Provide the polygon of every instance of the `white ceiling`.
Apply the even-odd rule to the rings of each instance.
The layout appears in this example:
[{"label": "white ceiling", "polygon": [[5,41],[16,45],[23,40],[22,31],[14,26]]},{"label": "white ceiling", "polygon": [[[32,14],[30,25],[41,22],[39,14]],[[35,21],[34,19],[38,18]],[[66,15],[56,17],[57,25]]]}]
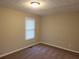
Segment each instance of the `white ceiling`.
[{"label": "white ceiling", "polygon": [[24,12],[28,12],[40,15],[46,15],[59,12],[70,12],[73,11],[71,12],[75,11],[79,11],[79,0],[37,0],[39,1],[41,5],[37,8],[33,8],[30,6],[29,5],[29,4],[31,0],[0,0],[0,5],[3,6],[11,8],[13,8],[24,11]]}]

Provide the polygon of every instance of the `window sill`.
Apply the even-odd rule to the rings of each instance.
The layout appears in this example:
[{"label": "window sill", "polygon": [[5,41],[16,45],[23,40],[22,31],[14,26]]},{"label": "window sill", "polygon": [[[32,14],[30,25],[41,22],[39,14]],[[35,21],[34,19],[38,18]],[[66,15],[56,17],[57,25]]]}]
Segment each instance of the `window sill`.
[{"label": "window sill", "polygon": [[35,40],[33,39],[24,39],[27,40]]}]

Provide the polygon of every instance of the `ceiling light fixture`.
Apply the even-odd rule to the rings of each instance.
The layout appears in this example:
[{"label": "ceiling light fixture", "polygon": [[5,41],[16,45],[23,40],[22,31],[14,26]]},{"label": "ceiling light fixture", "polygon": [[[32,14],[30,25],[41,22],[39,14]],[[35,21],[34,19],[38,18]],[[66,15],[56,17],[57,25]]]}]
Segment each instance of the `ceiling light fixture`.
[{"label": "ceiling light fixture", "polygon": [[39,7],[40,5],[40,3],[35,1],[33,2],[31,2],[31,6],[34,7]]}]

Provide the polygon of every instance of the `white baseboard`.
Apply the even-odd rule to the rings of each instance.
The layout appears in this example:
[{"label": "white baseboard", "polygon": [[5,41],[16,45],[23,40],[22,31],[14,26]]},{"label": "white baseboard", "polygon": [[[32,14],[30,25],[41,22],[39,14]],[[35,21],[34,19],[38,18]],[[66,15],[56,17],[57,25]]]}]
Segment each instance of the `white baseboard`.
[{"label": "white baseboard", "polygon": [[55,47],[59,47],[58,48],[70,51],[74,52],[79,54],[79,51],[77,51],[65,48],[58,46],[54,45],[44,42],[38,42],[40,43],[35,43],[22,48],[20,48],[10,52],[2,54],[1,56],[0,54],[0,58],[11,54],[22,50],[27,48],[38,44],[41,43],[48,45]]},{"label": "white baseboard", "polygon": [[35,45],[39,44],[40,43],[36,43],[29,45],[25,47],[17,49],[13,51],[7,52],[9,53],[5,53],[1,55],[0,54],[0,58],[11,54],[22,50]]},{"label": "white baseboard", "polygon": [[62,49],[69,51],[76,53],[78,53],[79,55],[79,51],[72,50],[67,48],[65,48],[55,45],[44,42],[40,42],[47,45],[49,45],[55,47]]}]

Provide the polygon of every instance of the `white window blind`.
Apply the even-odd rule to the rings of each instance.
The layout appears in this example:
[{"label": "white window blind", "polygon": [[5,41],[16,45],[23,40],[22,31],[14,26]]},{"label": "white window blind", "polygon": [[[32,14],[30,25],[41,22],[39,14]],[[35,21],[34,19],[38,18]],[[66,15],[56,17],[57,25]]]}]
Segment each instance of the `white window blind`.
[{"label": "white window blind", "polygon": [[30,40],[35,38],[35,19],[33,18],[27,18],[25,21],[25,38],[26,40]]}]

